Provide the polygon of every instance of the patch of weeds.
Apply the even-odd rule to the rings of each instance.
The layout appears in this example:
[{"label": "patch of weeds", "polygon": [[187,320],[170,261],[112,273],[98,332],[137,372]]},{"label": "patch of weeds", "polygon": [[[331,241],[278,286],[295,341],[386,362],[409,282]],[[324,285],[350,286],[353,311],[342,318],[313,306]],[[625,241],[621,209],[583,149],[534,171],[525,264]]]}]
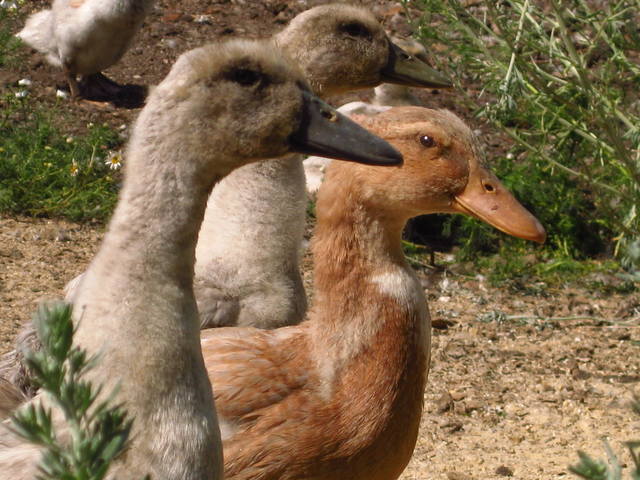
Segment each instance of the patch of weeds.
[{"label": "patch of weeds", "polygon": [[[82,135],[72,137],[65,135],[56,127],[58,111],[41,106],[30,98],[27,83],[15,87],[7,86],[0,91],[0,213],[42,216],[60,216],[75,220],[94,220],[103,221],[109,216],[115,205],[120,174],[117,170],[118,164],[105,165],[111,154],[121,143],[115,131],[101,125],[89,125]],[[19,48],[22,44],[11,32],[17,12],[17,8],[0,8],[0,68],[8,68],[22,61],[24,49]]]},{"label": "patch of weeds", "polygon": [[557,288],[570,283],[605,293],[632,293],[638,290],[639,284],[620,277],[614,273],[620,271],[620,264],[613,260],[579,260],[544,250],[531,251],[525,243],[518,245],[501,245],[496,254],[487,256],[470,256],[465,252],[458,254],[462,260],[473,261],[476,269],[486,275],[491,285],[497,287],[505,287],[514,292],[537,296],[546,296],[548,288]]},{"label": "patch of weeds", "polygon": [[38,106],[27,97],[17,98],[14,92],[8,91],[0,100],[0,139],[0,212],[41,216],[61,216],[76,220],[92,220],[104,221],[110,214],[115,206],[120,175],[117,165],[109,161],[114,149],[121,143],[116,132],[104,126],[88,124],[86,132],[82,136],[71,137],[63,135],[57,128],[54,121],[55,112],[46,110]]},{"label": "patch of weeds", "polygon": [[[476,115],[500,132],[503,154],[495,160],[495,171],[547,228],[549,235],[544,251],[548,257],[580,259],[613,253],[631,276],[640,271],[640,85],[640,34],[637,28],[640,16],[637,0],[617,0],[593,6],[593,2],[582,0],[557,1],[513,0],[506,2],[476,2],[470,5],[458,0],[415,0],[408,3],[424,12],[417,21],[422,38],[438,48],[433,60],[438,68],[448,71],[460,87],[460,101]],[[471,255],[480,252],[495,253],[504,246],[518,250],[520,246],[469,219],[456,219],[452,230]]]}]

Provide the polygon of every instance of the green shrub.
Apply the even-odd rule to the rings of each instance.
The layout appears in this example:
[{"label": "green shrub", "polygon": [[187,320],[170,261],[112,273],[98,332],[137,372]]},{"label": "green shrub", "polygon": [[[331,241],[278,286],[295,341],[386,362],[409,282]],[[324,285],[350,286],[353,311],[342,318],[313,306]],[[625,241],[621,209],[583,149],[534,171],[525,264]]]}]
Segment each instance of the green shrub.
[{"label": "green shrub", "polygon": [[[640,1],[622,0],[602,3],[603,8],[593,8],[584,0],[557,1],[508,0],[501,2],[480,2],[467,6],[456,0],[414,0],[409,3],[424,13],[418,21],[420,35],[427,44],[434,45],[434,59],[438,68],[448,71],[458,84],[463,102],[480,118],[488,121],[501,132],[505,141],[504,154],[493,160],[495,171],[544,224],[549,234],[547,255],[575,258],[614,253],[631,272],[640,268],[640,68],[637,63],[640,56]],[[515,240],[500,240],[488,229],[471,220],[456,218],[448,228],[466,238],[463,251],[474,254],[480,249],[496,252],[505,245],[519,245]]]},{"label": "green shrub", "polygon": [[126,450],[132,425],[132,421],[122,407],[111,405],[109,400],[99,401],[100,388],[83,378],[85,374],[98,360],[94,357],[88,357],[85,351],[73,346],[73,326],[71,305],[57,304],[50,307],[41,307],[33,319],[42,344],[42,350],[36,353],[31,352],[27,357],[27,364],[36,383],[48,394],[47,398],[63,413],[69,434],[62,436],[53,421],[51,409],[39,403],[31,403],[16,412],[13,416],[13,427],[16,432],[30,442],[43,447],[43,456],[39,467],[41,479],[88,480],[100,480],[105,478],[112,461]]},{"label": "green shrub", "polygon": [[[569,470],[581,478],[588,480],[622,480],[622,467],[617,456],[605,440],[605,447],[608,461],[595,460],[587,454],[583,452],[578,452],[580,460],[578,464],[569,467]],[[640,441],[625,442],[633,463],[629,472],[631,480],[640,480]],[[634,411],[640,415],[640,402],[637,397],[632,404]]]}]

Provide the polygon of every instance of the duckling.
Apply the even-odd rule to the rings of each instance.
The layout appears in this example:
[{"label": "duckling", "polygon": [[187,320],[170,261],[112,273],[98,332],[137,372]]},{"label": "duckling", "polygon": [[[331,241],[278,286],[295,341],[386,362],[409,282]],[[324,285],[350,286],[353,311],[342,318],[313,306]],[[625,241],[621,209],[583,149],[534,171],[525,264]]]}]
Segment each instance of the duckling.
[{"label": "duckling", "polygon": [[[236,325],[272,328],[299,323],[306,312],[307,302],[299,267],[305,224],[306,200],[304,172],[301,160],[278,159],[269,162],[243,167],[216,186],[209,200],[196,252],[196,296],[204,327]],[[448,87],[451,81],[424,63],[412,57],[391,42],[374,16],[367,9],[341,4],[333,4],[312,8],[295,17],[285,29],[274,37],[277,44],[296,61],[316,93],[323,96],[332,95],[355,89],[372,87],[384,81],[423,87]]]},{"label": "duckling", "polygon": [[[117,63],[126,51],[153,4],[153,0],[54,0],[51,9],[43,10],[28,17],[25,27],[16,35],[23,41],[45,55],[51,65],[62,68],[72,96],[103,99],[115,96],[120,92],[121,87],[103,75],[101,71]],[[82,77],[79,84],[77,76]]]},{"label": "duckling", "polygon": [[[196,240],[208,196],[215,182],[240,165],[297,150],[313,150],[348,159],[364,159],[373,163],[395,165],[403,159],[392,147],[339,114],[311,94],[299,72],[290,66],[272,45],[246,41],[233,41],[199,48],[181,56],[163,82],[155,88],[135,124],[128,148],[124,183],[117,206],[100,249],[79,285],[74,306],[75,342],[91,355],[98,354],[100,360],[86,378],[103,383],[103,392],[116,391],[115,398],[135,418],[129,451],[111,468],[110,478],[192,479],[222,479],[222,455],[219,432],[211,389],[200,348],[198,315],[192,287]],[[5,425],[0,430],[0,478],[16,480],[35,478],[40,449],[26,444]],[[40,395],[31,401],[48,403],[46,396]],[[60,421],[60,414],[53,405],[57,425]]]},{"label": "duckling", "polygon": [[471,214],[510,234],[535,241],[543,241],[546,233],[538,221],[523,207],[481,163],[479,147],[469,128],[451,112],[413,107],[398,107],[374,117],[358,117],[362,125],[392,143],[404,155],[404,165],[386,169],[333,162],[318,195],[316,228],[312,243],[314,263],[315,299],[307,319],[298,325],[271,330],[235,327],[202,330],[202,351],[214,391],[223,442],[226,480],[256,479],[307,480],[389,480],[398,478],[411,457],[418,433],[430,355],[430,321],[426,299],[417,277],[403,256],[400,233],[409,217],[438,212]]}]

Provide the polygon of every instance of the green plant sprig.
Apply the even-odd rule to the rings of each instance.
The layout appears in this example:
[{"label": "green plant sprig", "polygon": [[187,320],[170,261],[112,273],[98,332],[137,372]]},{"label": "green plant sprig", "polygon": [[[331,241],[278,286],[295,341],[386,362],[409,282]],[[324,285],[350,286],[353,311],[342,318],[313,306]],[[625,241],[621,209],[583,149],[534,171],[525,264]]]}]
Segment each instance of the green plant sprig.
[{"label": "green plant sprig", "polygon": [[[99,361],[96,357],[88,357],[85,351],[73,345],[72,306],[60,303],[41,307],[34,317],[34,323],[42,344],[42,351],[26,355],[26,362],[37,385],[46,392],[45,402],[32,402],[13,415],[13,428],[15,432],[30,442],[43,447],[42,461],[39,466],[39,478],[49,480],[99,480],[104,479],[112,461],[126,450],[132,426],[132,420],[121,405],[112,405],[112,398],[98,400],[101,389],[82,377]],[[53,418],[52,409],[45,405],[49,401],[62,412],[67,425],[64,431],[57,431]]]}]

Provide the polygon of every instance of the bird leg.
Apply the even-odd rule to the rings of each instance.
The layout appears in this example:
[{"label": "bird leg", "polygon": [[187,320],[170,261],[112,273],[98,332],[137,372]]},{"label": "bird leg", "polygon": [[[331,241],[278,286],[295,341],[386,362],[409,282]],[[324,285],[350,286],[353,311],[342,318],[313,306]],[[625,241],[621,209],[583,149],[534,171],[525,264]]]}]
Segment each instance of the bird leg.
[{"label": "bird leg", "polygon": [[76,77],[75,73],[72,72],[69,65],[65,63],[63,67],[64,74],[68,84],[72,98],[76,99],[80,97],[80,89]]}]

